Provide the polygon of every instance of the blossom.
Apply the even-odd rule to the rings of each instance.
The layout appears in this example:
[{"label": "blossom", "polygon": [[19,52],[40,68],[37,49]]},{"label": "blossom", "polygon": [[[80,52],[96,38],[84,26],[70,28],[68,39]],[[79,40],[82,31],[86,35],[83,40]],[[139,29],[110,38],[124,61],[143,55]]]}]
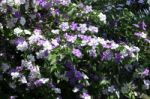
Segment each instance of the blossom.
[{"label": "blossom", "polygon": [[92,99],[90,95],[88,93],[84,92],[81,96],[82,99]]},{"label": "blossom", "polygon": [[25,34],[31,35],[30,34],[32,33],[30,31],[25,29],[26,30],[23,30]]},{"label": "blossom", "polygon": [[147,76],[149,75],[149,69],[146,68],[143,72],[142,75]]},{"label": "blossom", "polygon": [[101,21],[105,23],[106,23],[106,15],[102,13],[101,12],[98,16],[100,20]]},{"label": "blossom", "polygon": [[77,28],[77,23],[73,22],[72,22],[70,26],[71,30],[76,30]]},{"label": "blossom", "polygon": [[93,33],[98,33],[98,27],[93,26],[89,26],[88,30]]},{"label": "blossom", "polygon": [[17,27],[17,28],[14,29],[14,33],[16,36],[20,36],[22,34],[23,30]]},{"label": "blossom", "polygon": [[108,60],[108,61],[112,59],[113,56],[111,51],[109,50],[107,50],[102,53],[102,57],[101,60]]},{"label": "blossom", "polygon": [[18,72],[13,72],[11,73],[12,79],[16,79],[16,78],[20,77],[20,73]]},{"label": "blossom", "polygon": [[73,54],[77,57],[80,58],[82,55],[81,51],[78,49],[73,48],[72,53]]},{"label": "blossom", "polygon": [[70,35],[67,33],[65,33],[64,36],[67,41],[73,43],[76,41],[77,37],[77,35]]},{"label": "blossom", "polygon": [[134,25],[137,29],[138,28],[142,30],[146,30],[147,25],[146,25],[144,21],[142,21],[137,24],[133,24],[133,27]]},{"label": "blossom", "polygon": [[31,54],[29,55],[27,55],[27,59],[31,61],[35,61],[35,57]]},{"label": "blossom", "polygon": [[112,93],[117,90],[115,88],[113,85],[108,87],[108,92]]},{"label": "blossom", "polygon": [[26,21],[24,17],[21,17],[20,19],[20,23],[23,27],[25,25]]},{"label": "blossom", "polygon": [[34,84],[37,86],[39,86],[48,82],[50,80],[47,78],[40,78],[40,79],[35,81]]},{"label": "blossom", "polygon": [[92,6],[90,6],[86,5],[84,8],[84,12],[87,13],[94,11],[92,10]]},{"label": "blossom", "polygon": [[59,28],[63,31],[65,31],[69,29],[69,25],[68,22],[62,22],[59,26]]},{"label": "blossom", "polygon": [[143,38],[147,38],[147,34],[143,32],[135,32],[134,34],[135,36]]},{"label": "blossom", "polygon": [[24,42],[18,44],[17,46],[17,50],[24,51],[26,51],[28,48],[28,44],[25,40]]},{"label": "blossom", "polygon": [[54,34],[59,34],[59,30],[58,29],[54,30],[54,29],[50,31]]},{"label": "blossom", "polygon": [[27,80],[25,76],[22,76],[19,80],[22,84],[26,84],[27,82]]},{"label": "blossom", "polygon": [[76,29],[79,31],[83,34],[88,30],[87,25],[88,24],[79,24],[79,27]]}]

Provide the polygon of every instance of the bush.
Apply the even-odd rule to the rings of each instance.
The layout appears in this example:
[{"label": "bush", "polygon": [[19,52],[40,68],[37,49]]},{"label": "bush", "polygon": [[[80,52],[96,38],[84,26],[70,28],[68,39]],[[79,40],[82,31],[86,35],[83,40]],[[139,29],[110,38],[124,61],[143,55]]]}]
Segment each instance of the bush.
[{"label": "bush", "polygon": [[[145,10],[149,6],[147,2],[131,2],[132,7],[126,2],[119,0],[115,2],[107,1],[92,1],[88,0],[84,1],[70,0],[13,0],[15,1],[7,0],[1,0],[0,3],[0,62],[1,65],[0,70],[0,93],[3,99],[11,98],[12,99],[60,99],[104,99],[132,99],[141,98],[145,95],[150,95],[149,89],[150,85],[149,64],[150,52],[149,46],[150,42],[149,35],[148,13],[145,13],[142,6],[145,6]],[[140,7],[139,11],[136,12],[132,9],[135,7]]]}]

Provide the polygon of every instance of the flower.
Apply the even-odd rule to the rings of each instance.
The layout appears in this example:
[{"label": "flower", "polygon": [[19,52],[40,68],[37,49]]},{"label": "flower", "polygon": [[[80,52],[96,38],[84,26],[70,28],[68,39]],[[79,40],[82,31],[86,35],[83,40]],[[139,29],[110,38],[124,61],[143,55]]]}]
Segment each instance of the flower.
[{"label": "flower", "polygon": [[32,33],[28,30],[24,30],[24,33],[30,35]]},{"label": "flower", "polygon": [[146,34],[143,32],[135,32],[134,35],[138,37],[145,38],[147,38],[147,34]]},{"label": "flower", "polygon": [[142,75],[147,76],[149,75],[149,69],[146,68],[143,72]]},{"label": "flower", "polygon": [[89,26],[88,30],[93,33],[98,33],[98,27],[93,26]]},{"label": "flower", "polygon": [[86,5],[84,8],[84,12],[87,13],[94,11],[92,10],[92,6],[90,6]]},{"label": "flower", "polygon": [[88,93],[84,92],[81,96],[82,99],[91,99],[91,97]]},{"label": "flower", "polygon": [[20,23],[23,27],[25,25],[26,21],[24,17],[21,17],[20,19]]},{"label": "flower", "polygon": [[23,30],[17,27],[17,28],[14,29],[14,33],[16,36],[20,36],[22,34]]},{"label": "flower", "polygon": [[28,48],[28,43],[26,41],[22,41],[24,42],[18,44],[17,46],[17,50],[24,51],[26,51]]},{"label": "flower", "polygon": [[82,55],[81,51],[78,49],[73,48],[72,53],[73,54],[77,57],[80,58]]},{"label": "flower", "polygon": [[16,78],[20,77],[20,76],[19,72],[13,72],[11,73],[12,79],[16,79]]},{"label": "flower", "polygon": [[59,28],[63,31],[65,31],[69,29],[69,25],[68,22],[62,22],[59,26]]},{"label": "flower", "polygon": [[108,87],[108,92],[112,93],[117,90],[115,88],[112,84],[112,86]]},{"label": "flower", "polygon": [[76,41],[77,37],[77,35],[73,35],[75,36],[71,35],[67,34],[69,33],[65,33],[64,36],[67,41],[73,43]]},{"label": "flower", "polygon": [[98,16],[100,20],[101,21],[105,23],[106,23],[106,15],[102,13],[101,12]]},{"label": "flower", "polygon": [[79,31],[83,34],[88,30],[87,25],[88,24],[79,24],[79,27],[76,29]]},{"label": "flower", "polygon": [[111,51],[109,50],[107,50],[102,53],[102,57],[101,60],[104,60],[102,61],[107,60],[108,60],[108,61],[112,59],[113,55]]},{"label": "flower", "polygon": [[73,22],[72,22],[70,26],[71,30],[73,30],[73,31],[77,29],[77,23]]},{"label": "flower", "polygon": [[147,25],[146,25],[144,21],[142,21],[137,24],[133,24],[133,27],[134,25],[137,29],[138,28],[142,30],[146,30]]}]

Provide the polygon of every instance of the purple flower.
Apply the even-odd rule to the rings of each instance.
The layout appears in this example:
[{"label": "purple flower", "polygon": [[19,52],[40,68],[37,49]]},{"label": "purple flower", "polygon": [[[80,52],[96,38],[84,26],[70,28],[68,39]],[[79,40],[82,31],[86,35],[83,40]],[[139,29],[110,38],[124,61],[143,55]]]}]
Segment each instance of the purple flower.
[{"label": "purple flower", "polygon": [[76,41],[77,37],[77,35],[70,35],[67,33],[65,33],[64,36],[67,41],[73,43]]},{"label": "purple flower", "polygon": [[14,39],[12,42],[13,45],[14,43],[17,47],[18,44],[21,44],[26,40],[22,37],[21,37]]},{"label": "purple flower", "polygon": [[73,48],[72,53],[73,54],[77,57],[79,58],[82,57],[82,54],[80,50],[78,49]]},{"label": "purple flower", "polygon": [[84,7],[84,12],[87,13],[94,11],[92,10],[92,6],[88,6],[88,5]]},{"label": "purple flower", "polygon": [[104,51],[102,54],[102,58],[100,59],[104,61],[105,60],[107,60],[108,61],[112,59],[113,55],[111,51],[109,50]]},{"label": "purple flower", "polygon": [[83,78],[81,72],[79,71],[75,71],[75,77],[79,80],[81,80]]},{"label": "purple flower", "polygon": [[75,68],[70,60],[68,60],[65,65],[68,69],[73,70],[75,70]]},{"label": "purple flower", "polygon": [[149,69],[146,68],[143,72],[142,74],[145,76],[148,76],[149,74]]},{"label": "purple flower", "polygon": [[147,38],[147,34],[146,34],[143,32],[135,32],[134,35],[138,37],[145,38]]},{"label": "purple flower", "polygon": [[133,27],[134,25],[137,29],[138,28],[142,30],[146,30],[147,25],[146,25],[144,21],[141,21],[141,22],[137,24],[133,24]]},{"label": "purple flower", "polygon": [[88,93],[84,92],[81,96],[82,99],[91,99],[91,97]]},{"label": "purple flower", "polygon": [[73,22],[72,22],[70,26],[71,30],[73,30],[73,31],[77,29],[77,23]]},{"label": "purple flower", "polygon": [[150,43],[150,39],[146,39],[148,38],[144,39],[147,43]]},{"label": "purple flower", "polygon": [[115,62],[118,63],[120,62],[122,58],[122,54],[118,53],[116,53],[115,56]]}]

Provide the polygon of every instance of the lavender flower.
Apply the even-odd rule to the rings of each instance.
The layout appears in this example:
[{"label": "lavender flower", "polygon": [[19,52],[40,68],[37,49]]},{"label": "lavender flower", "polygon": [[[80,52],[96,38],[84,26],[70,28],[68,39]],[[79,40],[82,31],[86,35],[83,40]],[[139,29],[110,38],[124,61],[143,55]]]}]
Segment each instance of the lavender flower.
[{"label": "lavender flower", "polygon": [[88,24],[79,24],[79,27],[76,29],[79,31],[83,34],[88,30],[87,25]]},{"label": "lavender flower", "polygon": [[28,43],[26,41],[22,41],[24,42],[18,44],[17,46],[17,50],[24,51],[26,51],[28,48]]},{"label": "lavender flower", "polygon": [[98,27],[93,26],[89,26],[88,30],[93,33],[98,33]]},{"label": "lavender flower", "polygon": [[69,25],[68,22],[62,22],[59,26],[59,28],[63,31],[65,31],[69,29]]},{"label": "lavender flower", "polygon": [[82,99],[92,99],[90,95],[88,93],[84,92],[81,96]]},{"label": "lavender flower", "polygon": [[72,53],[73,54],[77,57],[80,58],[82,57],[82,54],[80,50],[78,49],[73,48]]},{"label": "lavender flower", "polygon": [[111,51],[109,50],[104,51],[102,54],[102,58],[100,59],[104,61],[105,60],[107,60],[108,61],[112,59],[113,55]]},{"label": "lavender flower", "polygon": [[84,12],[87,13],[94,11],[92,10],[92,6],[88,6],[88,5],[84,7]]},{"label": "lavender flower", "polygon": [[147,25],[146,25],[144,21],[141,21],[141,22],[137,24],[133,24],[133,27],[134,25],[137,29],[138,28],[142,30],[146,30]]},{"label": "lavender flower", "polygon": [[77,37],[77,35],[72,36],[74,35],[68,35],[68,33],[65,33],[64,36],[67,41],[73,43],[76,41]]},{"label": "lavender flower", "polygon": [[134,35],[138,37],[145,38],[143,39],[147,38],[147,34],[146,34],[143,32],[135,32]]},{"label": "lavender flower", "polygon": [[77,23],[73,22],[72,22],[70,26],[71,30],[73,30],[73,31],[77,29]]},{"label": "lavender flower", "polygon": [[146,68],[143,72],[142,75],[147,76],[149,75],[149,69]]}]

